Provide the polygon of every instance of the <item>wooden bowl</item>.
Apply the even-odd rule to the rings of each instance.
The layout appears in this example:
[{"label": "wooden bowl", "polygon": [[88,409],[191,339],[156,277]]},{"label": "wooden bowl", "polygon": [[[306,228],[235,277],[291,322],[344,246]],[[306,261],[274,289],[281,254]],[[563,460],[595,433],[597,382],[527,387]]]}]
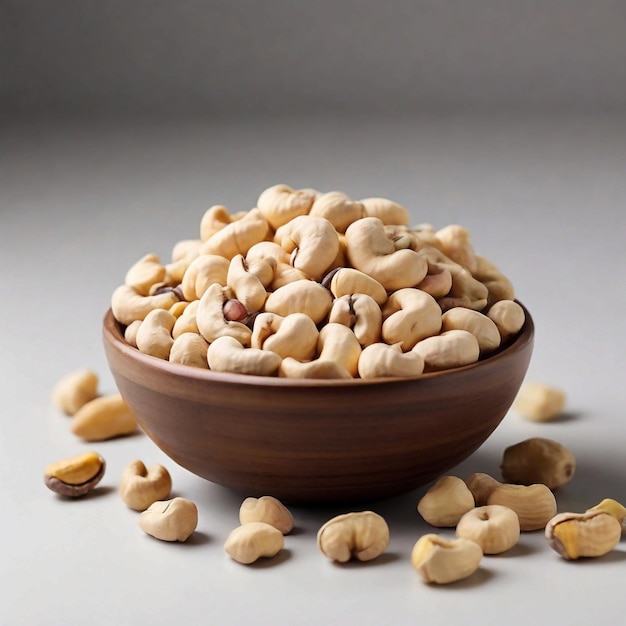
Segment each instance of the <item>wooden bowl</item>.
[{"label": "wooden bowl", "polygon": [[508,412],[525,376],[533,348],[534,324],[527,310],[525,325],[515,339],[488,358],[471,365],[410,379],[342,380],[300,380],[219,373],[171,363],[144,354],[126,343],[120,326],[108,310],[103,323],[103,337],[106,356],[119,391],[137,415],[141,427],[162,451],[183,467],[208,480],[250,496],[271,495],[290,503],[355,502],[401,494],[426,484],[468,457],[487,439]]}]

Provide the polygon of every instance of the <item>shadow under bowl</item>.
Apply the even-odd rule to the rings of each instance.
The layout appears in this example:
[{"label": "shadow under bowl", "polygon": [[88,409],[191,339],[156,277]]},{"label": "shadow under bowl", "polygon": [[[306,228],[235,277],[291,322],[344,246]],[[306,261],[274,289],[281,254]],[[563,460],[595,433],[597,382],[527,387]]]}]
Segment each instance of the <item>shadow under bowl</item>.
[{"label": "shadow under bowl", "polygon": [[205,479],[250,496],[272,495],[286,502],[308,504],[363,501],[403,494],[426,484],[469,457],[494,431],[510,408],[526,374],[533,349],[534,324],[527,310],[525,324],[518,335],[493,355],[471,365],[408,379],[300,380],[221,373],[175,364],[144,354],[124,341],[123,329],[108,310],[103,321],[103,342],[108,363],[120,393],[137,415],[140,426],[156,445],[176,463]]}]

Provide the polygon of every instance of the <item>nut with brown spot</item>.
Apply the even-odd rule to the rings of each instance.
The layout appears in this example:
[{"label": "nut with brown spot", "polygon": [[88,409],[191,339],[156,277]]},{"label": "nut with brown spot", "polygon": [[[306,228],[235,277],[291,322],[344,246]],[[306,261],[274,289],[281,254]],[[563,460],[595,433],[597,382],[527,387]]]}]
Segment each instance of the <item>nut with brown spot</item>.
[{"label": "nut with brown spot", "polygon": [[58,461],[49,465],[44,471],[44,482],[49,489],[58,494],[67,497],[78,497],[83,496],[92,490],[100,481],[104,475],[106,467],[106,462],[102,456],[94,452],[87,452],[80,455]]}]

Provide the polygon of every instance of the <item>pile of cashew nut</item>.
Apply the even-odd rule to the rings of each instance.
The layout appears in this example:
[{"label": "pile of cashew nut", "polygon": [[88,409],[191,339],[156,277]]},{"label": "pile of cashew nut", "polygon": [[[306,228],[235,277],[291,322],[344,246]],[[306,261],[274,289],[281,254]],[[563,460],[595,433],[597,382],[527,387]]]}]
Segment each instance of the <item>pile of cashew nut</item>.
[{"label": "pile of cashew nut", "polygon": [[114,291],[111,301],[113,316],[123,327],[125,340],[144,353],[179,364],[225,372],[297,378],[353,378],[404,377],[466,365],[491,355],[519,332],[525,321],[524,310],[514,299],[514,289],[509,279],[491,262],[475,253],[468,230],[453,224],[437,230],[431,225],[409,226],[409,210],[386,198],[368,198],[357,201],[338,191],[322,193],[312,189],[294,189],[281,183],[263,191],[251,211],[232,214],[221,204],[209,208],[200,220],[200,238],[180,241],[173,248],[170,262],[162,263],[155,253],[142,257],[128,270],[123,284]]}]

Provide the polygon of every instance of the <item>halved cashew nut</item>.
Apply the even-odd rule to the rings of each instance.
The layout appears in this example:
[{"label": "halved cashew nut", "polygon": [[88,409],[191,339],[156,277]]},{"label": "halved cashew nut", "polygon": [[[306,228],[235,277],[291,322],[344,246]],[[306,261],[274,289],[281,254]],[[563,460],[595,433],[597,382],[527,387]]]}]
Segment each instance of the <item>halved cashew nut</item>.
[{"label": "halved cashew nut", "polygon": [[101,441],[133,433],[137,428],[137,420],[135,414],[124,400],[120,394],[112,394],[98,397],[82,406],[74,415],[70,427],[71,432],[85,441]]},{"label": "halved cashew nut", "polygon": [[232,299],[232,292],[229,288],[225,288],[218,284],[212,284],[205,292],[200,299],[196,313],[196,324],[201,335],[210,343],[221,337],[226,336],[232,337],[245,346],[250,345],[252,331],[242,322],[226,318],[224,309],[227,302]]},{"label": "halved cashew nut", "polygon": [[264,216],[274,230],[285,224],[298,216],[308,214],[318,194],[314,190],[308,189],[295,190],[286,184],[278,184],[264,190],[260,195],[257,201],[257,208]]},{"label": "halved cashew nut", "polygon": [[378,217],[368,217],[358,220],[349,226],[345,233],[348,259],[353,267],[367,274],[382,284],[387,291],[392,291],[406,287],[413,287],[422,281],[427,273],[428,265],[426,259],[413,250],[407,249],[396,250],[393,243],[386,235],[383,222]]},{"label": "halved cashew nut", "polygon": [[253,522],[263,522],[269,524],[277,529],[284,535],[290,534],[294,527],[294,520],[292,515],[288,509],[277,499],[271,496],[262,496],[259,498],[249,497],[242,502],[239,512],[239,520],[242,525]]},{"label": "halved cashew nut", "polygon": [[227,276],[230,263],[226,258],[215,254],[204,254],[195,258],[188,267],[183,276],[181,284],[182,291],[184,296],[187,301],[192,302],[202,297],[207,288],[211,285],[216,283],[226,287],[227,281]]},{"label": "halved cashew nut", "polygon": [[265,303],[265,311],[278,314],[284,317],[294,313],[303,313],[309,316],[315,324],[319,324],[327,315],[332,305],[332,297],[329,291],[319,283],[307,279],[291,282],[270,293]]},{"label": "halved cashew nut", "polygon": [[252,348],[246,348],[235,338],[231,336],[221,336],[209,345],[207,356],[209,368],[214,371],[267,376],[273,375],[277,372],[282,360],[280,356],[273,352]]},{"label": "halved cashew nut", "polygon": [[495,350],[500,346],[501,338],[500,333],[495,323],[488,317],[481,312],[463,307],[453,307],[442,314],[442,330],[445,331],[456,329],[465,330],[473,334],[477,339],[481,353],[486,354]]},{"label": "halved cashew nut", "polygon": [[62,377],[55,385],[52,392],[52,402],[59,409],[68,415],[73,415],[84,405],[97,397],[99,380],[97,374],[91,370],[87,369],[80,369],[69,373]]},{"label": "halved cashew nut", "polygon": [[139,327],[135,338],[137,347],[141,352],[159,358],[167,360],[169,356],[172,345],[174,341],[171,335],[176,319],[169,311],[157,309],[150,312],[141,323]]},{"label": "halved cashew nut", "polygon": [[143,320],[151,310],[162,309],[167,310],[180,300],[178,293],[172,290],[154,295],[144,296],[137,292],[134,288],[124,284],[116,288],[112,294],[111,303],[111,309],[116,320],[123,325],[128,325],[137,320]]},{"label": "halved cashew nut", "polygon": [[324,284],[328,286],[335,298],[341,298],[342,296],[354,294],[362,294],[369,295],[380,307],[387,299],[387,292],[383,286],[377,281],[366,274],[353,268],[340,267],[327,275],[324,279]]},{"label": "halved cashew nut", "polygon": [[383,517],[372,511],[362,511],[349,513],[337,516],[326,522],[319,530],[317,536],[318,547],[324,555],[333,561],[344,563],[352,559],[367,561],[377,558],[386,550],[390,539],[389,528]]},{"label": "halved cashew nut", "polygon": [[409,225],[410,217],[408,210],[401,205],[389,199],[376,197],[371,197],[360,200],[364,208],[364,216],[369,217],[375,217],[381,220],[385,225]]},{"label": "halved cashew nut", "polygon": [[412,565],[426,583],[446,584],[466,578],[477,570],[483,557],[482,549],[476,542],[463,538],[457,538],[449,541],[431,533],[423,536],[417,541],[412,551],[411,558]]},{"label": "halved cashew nut", "polygon": [[399,343],[404,351],[410,350],[418,341],[438,334],[441,329],[442,321],[441,309],[434,298],[428,294],[418,289],[408,288],[403,288],[392,293],[387,300],[382,310],[384,321],[382,325],[382,336],[385,342],[389,344]]},{"label": "halved cashew nut", "polygon": [[199,333],[190,332],[186,332],[179,335],[173,342],[169,356],[169,362],[176,363],[203,369],[208,369],[207,353],[209,344]]},{"label": "halved cashew nut", "polygon": [[365,208],[362,203],[351,199],[344,193],[337,191],[334,191],[320,195],[314,202],[309,212],[309,215],[323,217],[327,219],[339,233],[345,233],[345,231],[350,224],[364,216]]},{"label": "halved cashew nut", "polygon": [[439,335],[428,337],[417,342],[412,350],[421,356],[424,361],[426,371],[434,371],[458,367],[476,362],[479,358],[480,352],[478,341],[474,335],[464,330],[452,330],[443,332]]},{"label": "halved cashew nut", "polygon": [[306,315],[302,313],[294,313],[284,317],[271,313],[261,313],[255,318],[252,335],[251,346],[258,349],[269,350],[276,353],[282,358],[291,357],[300,361],[308,361],[315,357],[319,332],[314,322]]},{"label": "halved cashew nut", "polygon": [[276,231],[274,239],[287,253],[291,254],[291,264],[311,279],[320,280],[332,264],[340,250],[339,238],[333,225],[326,218],[307,215],[303,215],[295,218],[282,226]]},{"label": "halved cashew nut", "polygon": [[358,371],[360,378],[365,379],[383,377],[411,377],[420,375],[423,371],[424,365],[422,358],[417,354],[413,352],[404,353],[399,344],[390,345],[383,343],[373,343],[363,349],[358,364]]},{"label": "halved cashew nut", "polygon": [[196,505],[190,500],[181,497],[177,497],[170,500],[153,502],[139,517],[138,521],[140,528],[147,534],[162,541],[175,541],[184,542],[191,536],[197,527],[198,519],[198,511]]},{"label": "halved cashew nut", "polygon": [[252,209],[239,219],[232,222],[212,235],[202,245],[200,249],[202,254],[211,254],[220,255],[230,260],[237,254],[246,255],[249,249],[255,244],[264,240],[268,235],[270,228],[267,221],[258,209]]},{"label": "halved cashew nut", "polygon": [[172,484],[171,477],[167,469],[159,464],[154,464],[147,468],[141,460],[134,460],[126,466],[121,477],[119,491],[121,499],[129,508],[139,511],[144,511],[152,504],[157,501],[166,499],[170,495]]},{"label": "halved cashew nut", "polygon": [[127,272],[124,281],[126,285],[131,287],[138,293],[143,296],[149,295],[152,286],[163,281],[166,275],[166,269],[160,262],[158,255],[154,254],[147,254],[136,262]]},{"label": "halved cashew nut", "polygon": [[379,306],[374,299],[364,293],[357,293],[340,296],[334,300],[328,319],[328,323],[339,323],[351,329],[362,348],[368,346],[380,340],[382,320],[382,313]]},{"label": "halved cashew nut", "polygon": [[520,535],[520,527],[518,515],[511,508],[500,505],[488,505],[474,508],[463,515],[456,526],[456,535],[474,541],[479,544],[484,554],[499,554],[513,548],[518,542]]},{"label": "halved cashew nut", "polygon": [[247,264],[243,255],[239,254],[232,257],[229,267],[227,277],[227,284],[232,289],[235,298],[240,301],[249,313],[254,313],[260,311],[264,304],[267,297],[267,293],[264,284],[257,276],[250,272]]}]

